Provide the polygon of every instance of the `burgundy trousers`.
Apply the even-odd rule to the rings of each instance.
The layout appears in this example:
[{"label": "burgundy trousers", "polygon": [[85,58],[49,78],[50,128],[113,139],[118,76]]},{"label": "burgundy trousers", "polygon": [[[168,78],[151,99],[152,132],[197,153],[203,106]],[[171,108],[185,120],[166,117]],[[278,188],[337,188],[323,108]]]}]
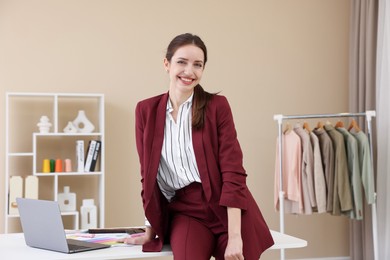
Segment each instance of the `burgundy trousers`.
[{"label": "burgundy trousers", "polygon": [[208,205],[203,192],[201,183],[193,183],[182,189],[177,191],[175,196],[169,205],[169,210],[172,217],[171,228],[171,237],[170,242],[175,260],[208,260],[213,256],[218,260],[223,260],[228,238],[227,230],[215,215]]}]

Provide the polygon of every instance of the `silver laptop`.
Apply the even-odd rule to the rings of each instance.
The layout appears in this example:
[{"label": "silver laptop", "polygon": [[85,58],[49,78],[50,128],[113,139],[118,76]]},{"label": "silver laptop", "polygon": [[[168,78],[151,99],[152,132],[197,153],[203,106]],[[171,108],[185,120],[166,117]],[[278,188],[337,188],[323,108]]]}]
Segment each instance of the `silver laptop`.
[{"label": "silver laptop", "polygon": [[110,247],[109,245],[81,241],[70,239],[66,239],[66,234],[64,228],[58,203],[54,201],[38,200],[32,199],[16,198],[22,227],[26,243],[28,246],[60,252],[67,253],[73,253],[99,249]]}]

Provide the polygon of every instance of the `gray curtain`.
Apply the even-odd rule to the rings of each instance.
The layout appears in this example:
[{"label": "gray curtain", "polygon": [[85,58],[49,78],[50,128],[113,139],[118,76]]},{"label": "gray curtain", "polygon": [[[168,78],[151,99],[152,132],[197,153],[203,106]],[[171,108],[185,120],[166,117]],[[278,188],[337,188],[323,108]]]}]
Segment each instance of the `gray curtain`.
[{"label": "gray curtain", "polygon": [[[376,104],[376,92],[375,88],[376,70],[376,52],[377,28],[378,0],[351,0],[350,46],[349,79],[349,106],[350,112],[363,112],[369,110],[375,110]],[[362,221],[351,220],[350,225],[350,255],[352,260],[370,260],[374,259],[374,252],[373,247],[371,207],[366,204],[364,208],[364,217]],[[363,130],[365,122],[363,118],[360,118],[359,125]],[[373,134],[375,132],[375,120],[373,120],[374,128]],[[375,133],[373,136],[375,146]]]},{"label": "gray curtain", "polygon": [[378,259],[390,259],[390,225],[389,221],[390,217],[390,106],[389,102],[390,98],[390,37],[390,0],[379,0],[378,15],[378,33],[377,56],[376,98],[377,116],[377,147],[378,151],[377,162],[377,191],[378,197],[377,201],[378,215]]}]

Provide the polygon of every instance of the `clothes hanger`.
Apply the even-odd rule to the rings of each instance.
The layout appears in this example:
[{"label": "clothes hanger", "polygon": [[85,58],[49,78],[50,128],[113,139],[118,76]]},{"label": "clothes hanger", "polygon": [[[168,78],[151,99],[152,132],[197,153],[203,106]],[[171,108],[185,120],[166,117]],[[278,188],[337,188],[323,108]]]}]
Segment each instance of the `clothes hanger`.
[{"label": "clothes hanger", "polygon": [[292,126],[288,123],[287,122],[283,131],[284,134],[289,134],[287,133],[291,132],[292,128]]},{"label": "clothes hanger", "polygon": [[336,128],[340,128],[344,127],[344,123],[343,122],[339,120],[336,124],[335,126]]},{"label": "clothes hanger", "polygon": [[310,134],[311,131],[309,125],[307,122],[304,122],[303,125],[303,129],[307,130]]},{"label": "clothes hanger", "polygon": [[323,122],[319,121],[318,120],[317,127],[315,128],[319,129],[323,129],[324,125]]},{"label": "clothes hanger", "polygon": [[357,132],[361,131],[361,130],[356,121],[357,120],[352,119],[352,120],[349,126],[348,130],[349,132],[352,128]]}]

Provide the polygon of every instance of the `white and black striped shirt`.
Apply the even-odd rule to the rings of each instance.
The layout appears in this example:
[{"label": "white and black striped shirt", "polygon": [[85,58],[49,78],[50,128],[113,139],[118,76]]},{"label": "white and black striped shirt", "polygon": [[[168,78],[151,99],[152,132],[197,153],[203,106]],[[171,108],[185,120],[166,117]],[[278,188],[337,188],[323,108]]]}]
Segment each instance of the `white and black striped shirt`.
[{"label": "white and black striped shirt", "polygon": [[171,102],[168,98],[166,114],[166,122],[164,132],[164,138],[160,162],[158,171],[157,180],[160,189],[169,202],[175,194],[175,191],[184,187],[193,182],[201,182],[192,143],[192,104],[193,94],[191,97],[181,104],[178,111],[176,123],[171,113],[173,110]]}]

